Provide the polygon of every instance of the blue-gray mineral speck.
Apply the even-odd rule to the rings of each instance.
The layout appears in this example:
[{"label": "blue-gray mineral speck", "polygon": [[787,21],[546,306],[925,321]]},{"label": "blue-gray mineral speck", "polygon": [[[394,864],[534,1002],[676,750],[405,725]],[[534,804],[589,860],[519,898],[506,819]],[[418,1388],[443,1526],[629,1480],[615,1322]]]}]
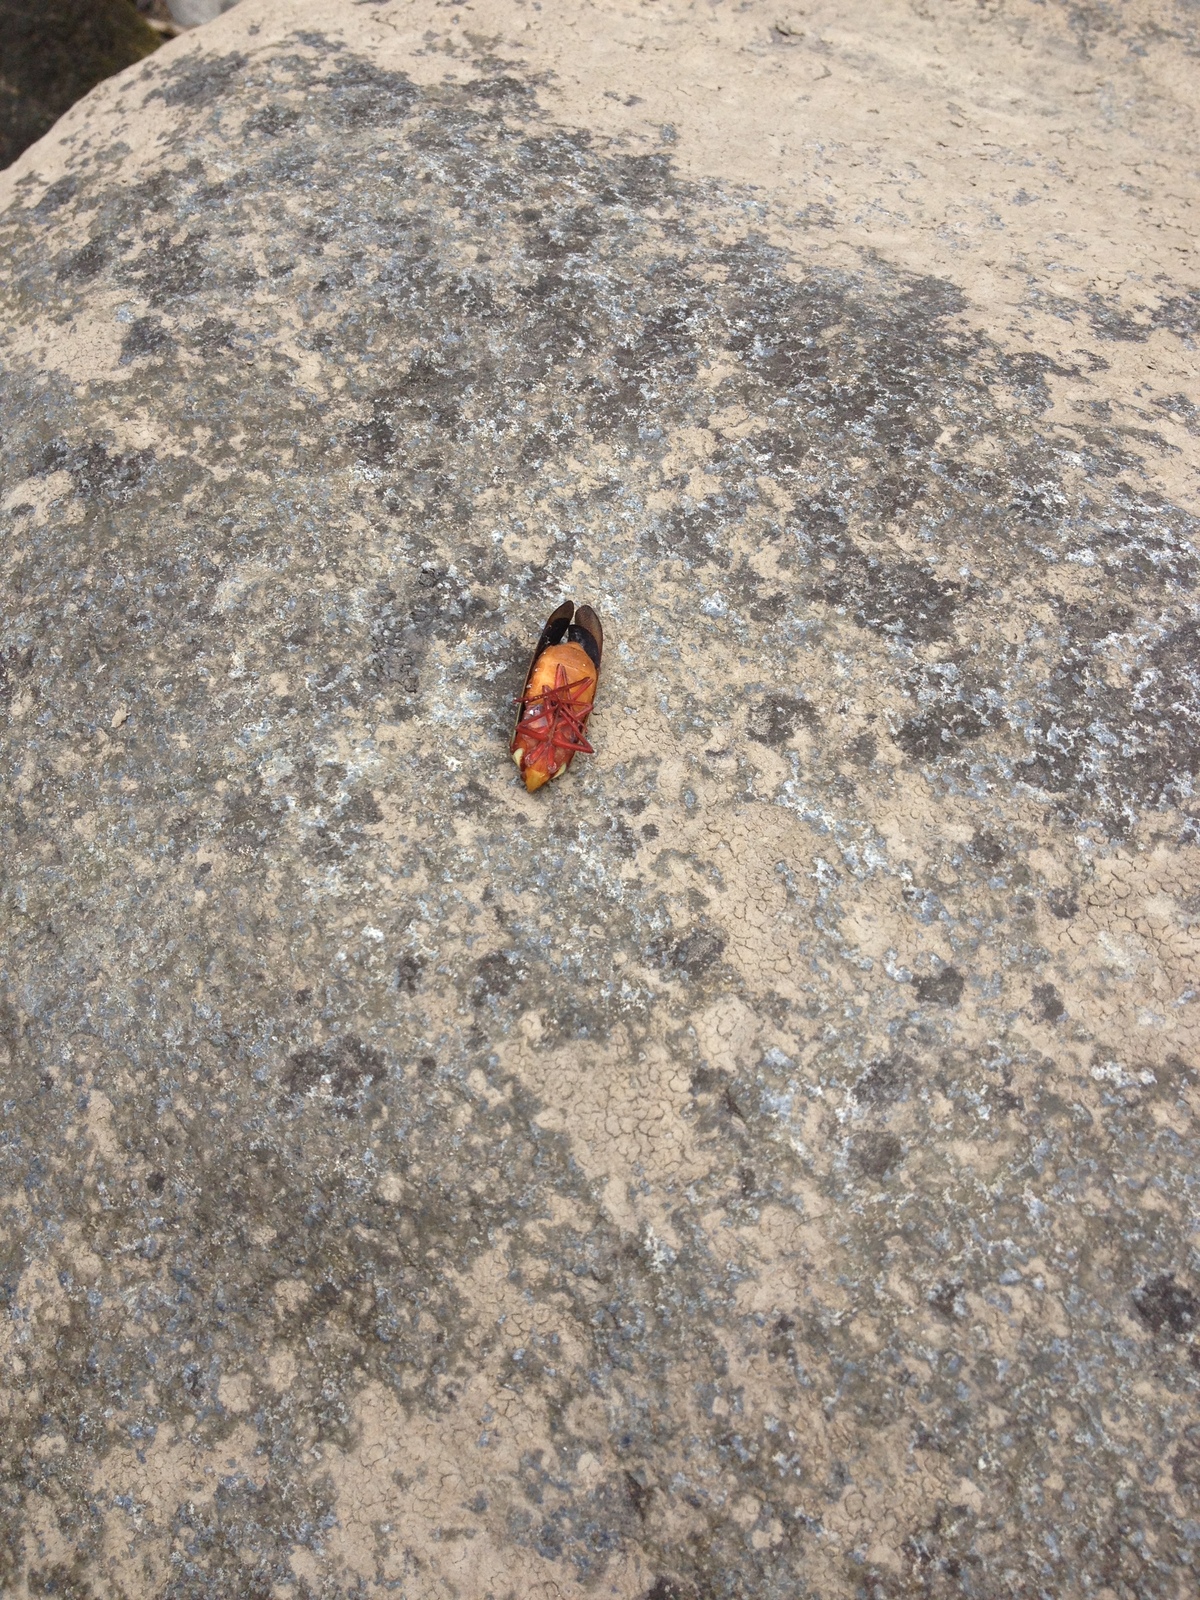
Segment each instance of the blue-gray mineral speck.
[{"label": "blue-gray mineral speck", "polygon": [[[4,176],[0,565],[0,1593],[91,1600],[584,1600],[1185,1599],[1200,1563],[1200,1256],[1197,1229],[1200,689],[1194,410],[1176,385],[1200,326],[1192,257],[1136,278],[1138,228],[1104,246],[1135,275],[1107,291],[1013,253],[1003,228],[1045,228],[1068,151],[1004,171],[1008,224],[971,213],[986,251],[1009,251],[1010,316],[966,256],[968,222],[920,220],[917,166],[827,134],[809,191],[704,156],[695,106],[768,78],[803,120],[837,86],[880,74],[860,117],[886,121],[888,64],[795,13],[704,11],[743,40],[720,73],[653,51],[701,24],[683,4],[618,12],[576,53],[445,8],[245,3],[101,89]],[[970,16],[946,1],[948,51],[1012,31],[1013,71],[1059,73],[1066,116],[1117,118],[1164,48],[1145,19],[1171,13],[1175,51],[1195,48],[1195,17],[1154,5],[1050,18],[1018,3]],[[531,797],[507,754],[529,648],[564,596],[596,606],[607,635],[590,755]],[[956,90],[943,74],[935,115],[975,141],[1000,89]],[[913,192],[877,223],[850,191],[895,169]],[[630,67],[591,102],[570,74],[619,44]],[[934,55],[937,3],[902,24]]]}]

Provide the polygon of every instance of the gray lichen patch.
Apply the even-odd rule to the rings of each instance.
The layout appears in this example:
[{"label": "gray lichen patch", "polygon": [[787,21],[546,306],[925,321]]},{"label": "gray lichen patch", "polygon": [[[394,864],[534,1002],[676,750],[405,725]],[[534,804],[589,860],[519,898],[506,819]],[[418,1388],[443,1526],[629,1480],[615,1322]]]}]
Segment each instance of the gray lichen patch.
[{"label": "gray lichen patch", "polygon": [[[670,159],[552,116],[536,78],[479,53],[454,83],[405,73],[311,30],[253,45],[160,60],[136,85],[141,116],[172,115],[153,174],[112,146],[10,205],[3,568],[5,1193],[0,1277],[7,1303],[3,1584],[15,1594],[303,1594],[735,1596],[1069,1593],[1182,1596],[1196,1553],[1189,1403],[1200,1377],[1194,1243],[1196,729],[1194,525],[1143,472],[1143,441],[1097,426],[1086,445],[1045,422],[1049,353],[1013,350],[976,320],[962,286],[870,258],[835,268],[756,191],[682,177]],[[505,752],[529,645],[564,594],[596,604],[607,633],[594,744],[553,793],[526,796]],[[1079,360],[1123,332],[1098,315]]]}]

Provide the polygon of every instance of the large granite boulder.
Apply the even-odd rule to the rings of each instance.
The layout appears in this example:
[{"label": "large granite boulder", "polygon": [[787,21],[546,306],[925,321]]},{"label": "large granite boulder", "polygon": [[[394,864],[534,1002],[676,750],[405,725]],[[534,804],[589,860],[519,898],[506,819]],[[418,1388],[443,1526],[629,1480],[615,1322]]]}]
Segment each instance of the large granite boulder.
[{"label": "large granite boulder", "polygon": [[[1185,398],[1200,306],[1187,226],[1190,15],[1183,7],[900,6],[557,8],[248,1],[83,101],[3,178],[2,979],[3,1593],[87,1597],[621,1597],[1180,1596],[1192,1592],[1200,1524],[1200,1267],[1195,1230],[1199,825],[1194,403]],[[527,797],[505,748],[528,647],[564,595],[594,603],[609,630],[591,758]]]}]

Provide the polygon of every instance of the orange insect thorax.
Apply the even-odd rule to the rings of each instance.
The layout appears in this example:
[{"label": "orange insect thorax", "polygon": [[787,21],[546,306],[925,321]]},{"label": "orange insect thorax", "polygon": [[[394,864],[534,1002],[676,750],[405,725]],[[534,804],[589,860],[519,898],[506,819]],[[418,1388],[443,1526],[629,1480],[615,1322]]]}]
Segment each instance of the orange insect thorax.
[{"label": "orange insect thorax", "polygon": [[528,790],[532,792],[565,770],[576,752],[593,753],[584,731],[596,692],[597,672],[586,652],[576,643],[553,645],[544,650],[532,668],[512,749]]}]

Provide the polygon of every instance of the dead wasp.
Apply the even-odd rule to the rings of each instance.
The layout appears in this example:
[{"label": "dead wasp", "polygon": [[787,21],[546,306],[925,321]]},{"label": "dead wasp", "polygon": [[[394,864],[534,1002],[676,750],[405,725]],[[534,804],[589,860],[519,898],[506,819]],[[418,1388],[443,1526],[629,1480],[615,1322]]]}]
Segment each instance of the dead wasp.
[{"label": "dead wasp", "polygon": [[533,791],[565,772],[575,753],[595,753],[584,733],[597,690],[603,643],[603,630],[594,609],[567,600],[552,613],[542,631],[527,672],[510,749],[528,791]]}]

